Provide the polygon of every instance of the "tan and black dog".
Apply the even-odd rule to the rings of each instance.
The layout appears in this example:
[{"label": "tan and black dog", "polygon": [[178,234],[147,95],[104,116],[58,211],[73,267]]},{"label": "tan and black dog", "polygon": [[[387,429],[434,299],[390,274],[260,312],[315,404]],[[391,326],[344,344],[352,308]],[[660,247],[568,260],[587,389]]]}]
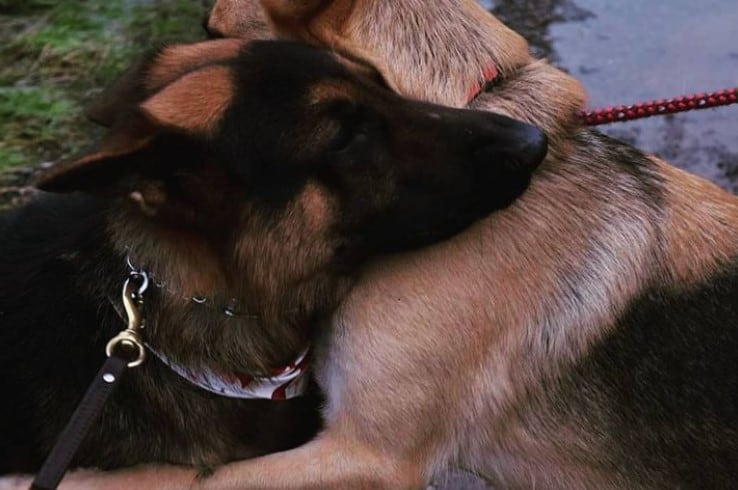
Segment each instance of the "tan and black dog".
[{"label": "tan and black dog", "polygon": [[[733,488],[738,482],[738,198],[627,145],[580,126],[578,116],[586,96],[577,81],[544,62],[531,59],[523,39],[499,23],[472,0],[262,0],[272,24],[281,35],[322,45],[377,66],[389,85],[405,95],[458,107],[467,105],[520,118],[546,129],[551,142],[551,153],[520,200],[448,242],[420,252],[373,263],[336,313],[317,359],[316,376],[327,397],[325,431],[311,443],[289,452],[225,466],[197,488],[297,489],[421,488],[433,474],[455,464],[480,474],[500,488],[701,488]],[[221,36],[249,36],[238,27],[260,23],[253,1],[220,0],[208,25]],[[111,478],[105,484],[143,482],[175,488],[191,481],[190,473],[164,468]]]},{"label": "tan and black dog", "polygon": [[147,270],[153,281],[144,303],[149,360],[125,378],[79,452],[74,465],[113,468],[156,462],[207,467],[294,446],[313,435],[319,424],[316,399],[277,402],[226,398],[189,383],[173,365],[194,372],[221,373],[244,384],[243,377],[271,377],[275,369],[290,364],[312,341],[315,319],[330,314],[353,283],[360,266],[378,255],[419,247],[446,238],[521,195],[546,152],[546,137],[532,126],[490,113],[462,111],[405,100],[382,86],[376,73],[334,54],[298,43],[225,40],[165,48],[139,65],[114,87],[117,112],[106,113],[112,128],[97,150],[47,170],[38,186],[48,192],[26,206],[0,216],[0,389],[4,401],[0,419],[0,474],[36,471],[104,359],[105,343],[126,325],[118,312],[120,292],[131,265]]},{"label": "tan and black dog", "polygon": [[[227,466],[190,488],[298,489],[421,488],[434,473],[456,464],[478,473],[502,488],[547,489],[734,488],[738,470],[738,200],[709,183],[579,125],[577,113],[584,107],[584,92],[575,80],[544,62],[531,60],[524,40],[498,22],[472,0],[263,0],[281,34],[308,40],[377,65],[390,85],[408,95],[461,108],[497,73],[496,82],[472,102],[473,107],[514,115],[544,127],[551,139],[551,152],[524,196],[511,206],[441,246],[374,263],[362,276],[334,318],[317,359],[316,373],[327,397],[325,430],[316,440],[296,450]],[[73,488],[182,488],[192,484],[194,473],[170,467],[107,475],[79,474]],[[238,26],[265,26],[253,0],[219,0],[209,26],[221,36],[252,36]]]}]

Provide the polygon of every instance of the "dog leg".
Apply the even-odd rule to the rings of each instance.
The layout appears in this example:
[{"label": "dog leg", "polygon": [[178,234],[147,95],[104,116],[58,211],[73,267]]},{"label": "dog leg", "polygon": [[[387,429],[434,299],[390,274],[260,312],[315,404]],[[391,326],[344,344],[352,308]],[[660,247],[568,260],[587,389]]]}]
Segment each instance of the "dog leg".
[{"label": "dog leg", "polygon": [[[224,490],[228,489],[259,490],[410,490],[424,488],[425,481],[418,464],[398,462],[397,458],[382,454],[335,431],[328,431],[313,441],[296,449],[259,458],[229,464],[220,468],[211,476],[198,480],[194,470],[177,467],[142,467],[112,472],[78,471],[70,473],[62,482],[59,490],[127,490],[131,488],[165,490]],[[5,477],[0,480],[0,490],[20,490],[29,488],[32,477]]]},{"label": "dog leg", "polygon": [[[59,486],[59,490],[128,490],[132,489],[149,490],[178,490],[194,488],[197,484],[196,473],[191,469],[176,467],[162,467],[148,466],[110,472],[105,472],[85,470],[79,470],[68,473]],[[27,490],[31,487],[34,477],[29,475],[0,476],[0,490]]]},{"label": "dog leg", "polygon": [[329,430],[314,441],[294,450],[227,465],[217,470],[212,476],[200,481],[197,488],[203,490],[230,489],[234,488],[245,489],[283,490],[332,489],[384,489],[391,490],[424,488],[424,480],[416,464],[399,462],[395,459]]}]

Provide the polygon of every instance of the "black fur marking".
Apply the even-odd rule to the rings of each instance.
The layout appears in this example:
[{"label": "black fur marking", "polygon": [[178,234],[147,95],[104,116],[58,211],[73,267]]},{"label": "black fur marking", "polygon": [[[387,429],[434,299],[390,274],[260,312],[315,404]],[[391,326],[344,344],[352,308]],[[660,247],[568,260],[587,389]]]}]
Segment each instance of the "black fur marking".
[{"label": "black fur marking", "polygon": [[593,130],[585,130],[578,133],[580,147],[595,151],[603,151],[601,159],[591,159],[605,162],[613,167],[612,172],[633,177],[628,183],[636,188],[643,197],[643,202],[647,202],[656,210],[664,209],[664,184],[663,177],[655,168],[653,161],[643,152],[618,140]]},{"label": "black fur marking", "polygon": [[683,289],[652,287],[635,300],[609,336],[600,343],[552,389],[551,399],[562,417],[573,425],[582,424],[599,437],[603,454],[598,464],[622,475],[639,479],[630,483],[648,487],[710,489],[732,488],[738,480],[738,261],[720,268],[704,283]]}]

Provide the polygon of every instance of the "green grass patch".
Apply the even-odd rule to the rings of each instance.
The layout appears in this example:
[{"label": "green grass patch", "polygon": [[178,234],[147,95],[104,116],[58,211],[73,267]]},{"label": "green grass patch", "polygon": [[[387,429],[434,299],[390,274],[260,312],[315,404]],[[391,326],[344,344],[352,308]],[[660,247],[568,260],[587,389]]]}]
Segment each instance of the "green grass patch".
[{"label": "green grass patch", "polygon": [[202,38],[199,21],[208,7],[204,0],[0,0],[0,169],[18,165],[30,165],[66,157],[89,145],[100,131],[82,117],[82,107],[134,59],[153,47],[172,41],[190,41]]}]

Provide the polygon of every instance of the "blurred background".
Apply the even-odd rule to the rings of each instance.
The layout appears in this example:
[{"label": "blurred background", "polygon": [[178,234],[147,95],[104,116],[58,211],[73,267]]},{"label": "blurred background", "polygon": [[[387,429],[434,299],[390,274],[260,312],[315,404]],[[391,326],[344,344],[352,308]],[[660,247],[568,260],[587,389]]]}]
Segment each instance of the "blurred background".
[{"label": "blurred background", "polygon": [[99,129],[85,120],[82,114],[83,105],[143,51],[168,41],[197,39],[203,36],[200,22],[208,5],[200,0],[0,0],[0,206],[17,201],[25,192],[24,185],[33,168],[44,162],[61,159],[84,149],[100,134]]}]

